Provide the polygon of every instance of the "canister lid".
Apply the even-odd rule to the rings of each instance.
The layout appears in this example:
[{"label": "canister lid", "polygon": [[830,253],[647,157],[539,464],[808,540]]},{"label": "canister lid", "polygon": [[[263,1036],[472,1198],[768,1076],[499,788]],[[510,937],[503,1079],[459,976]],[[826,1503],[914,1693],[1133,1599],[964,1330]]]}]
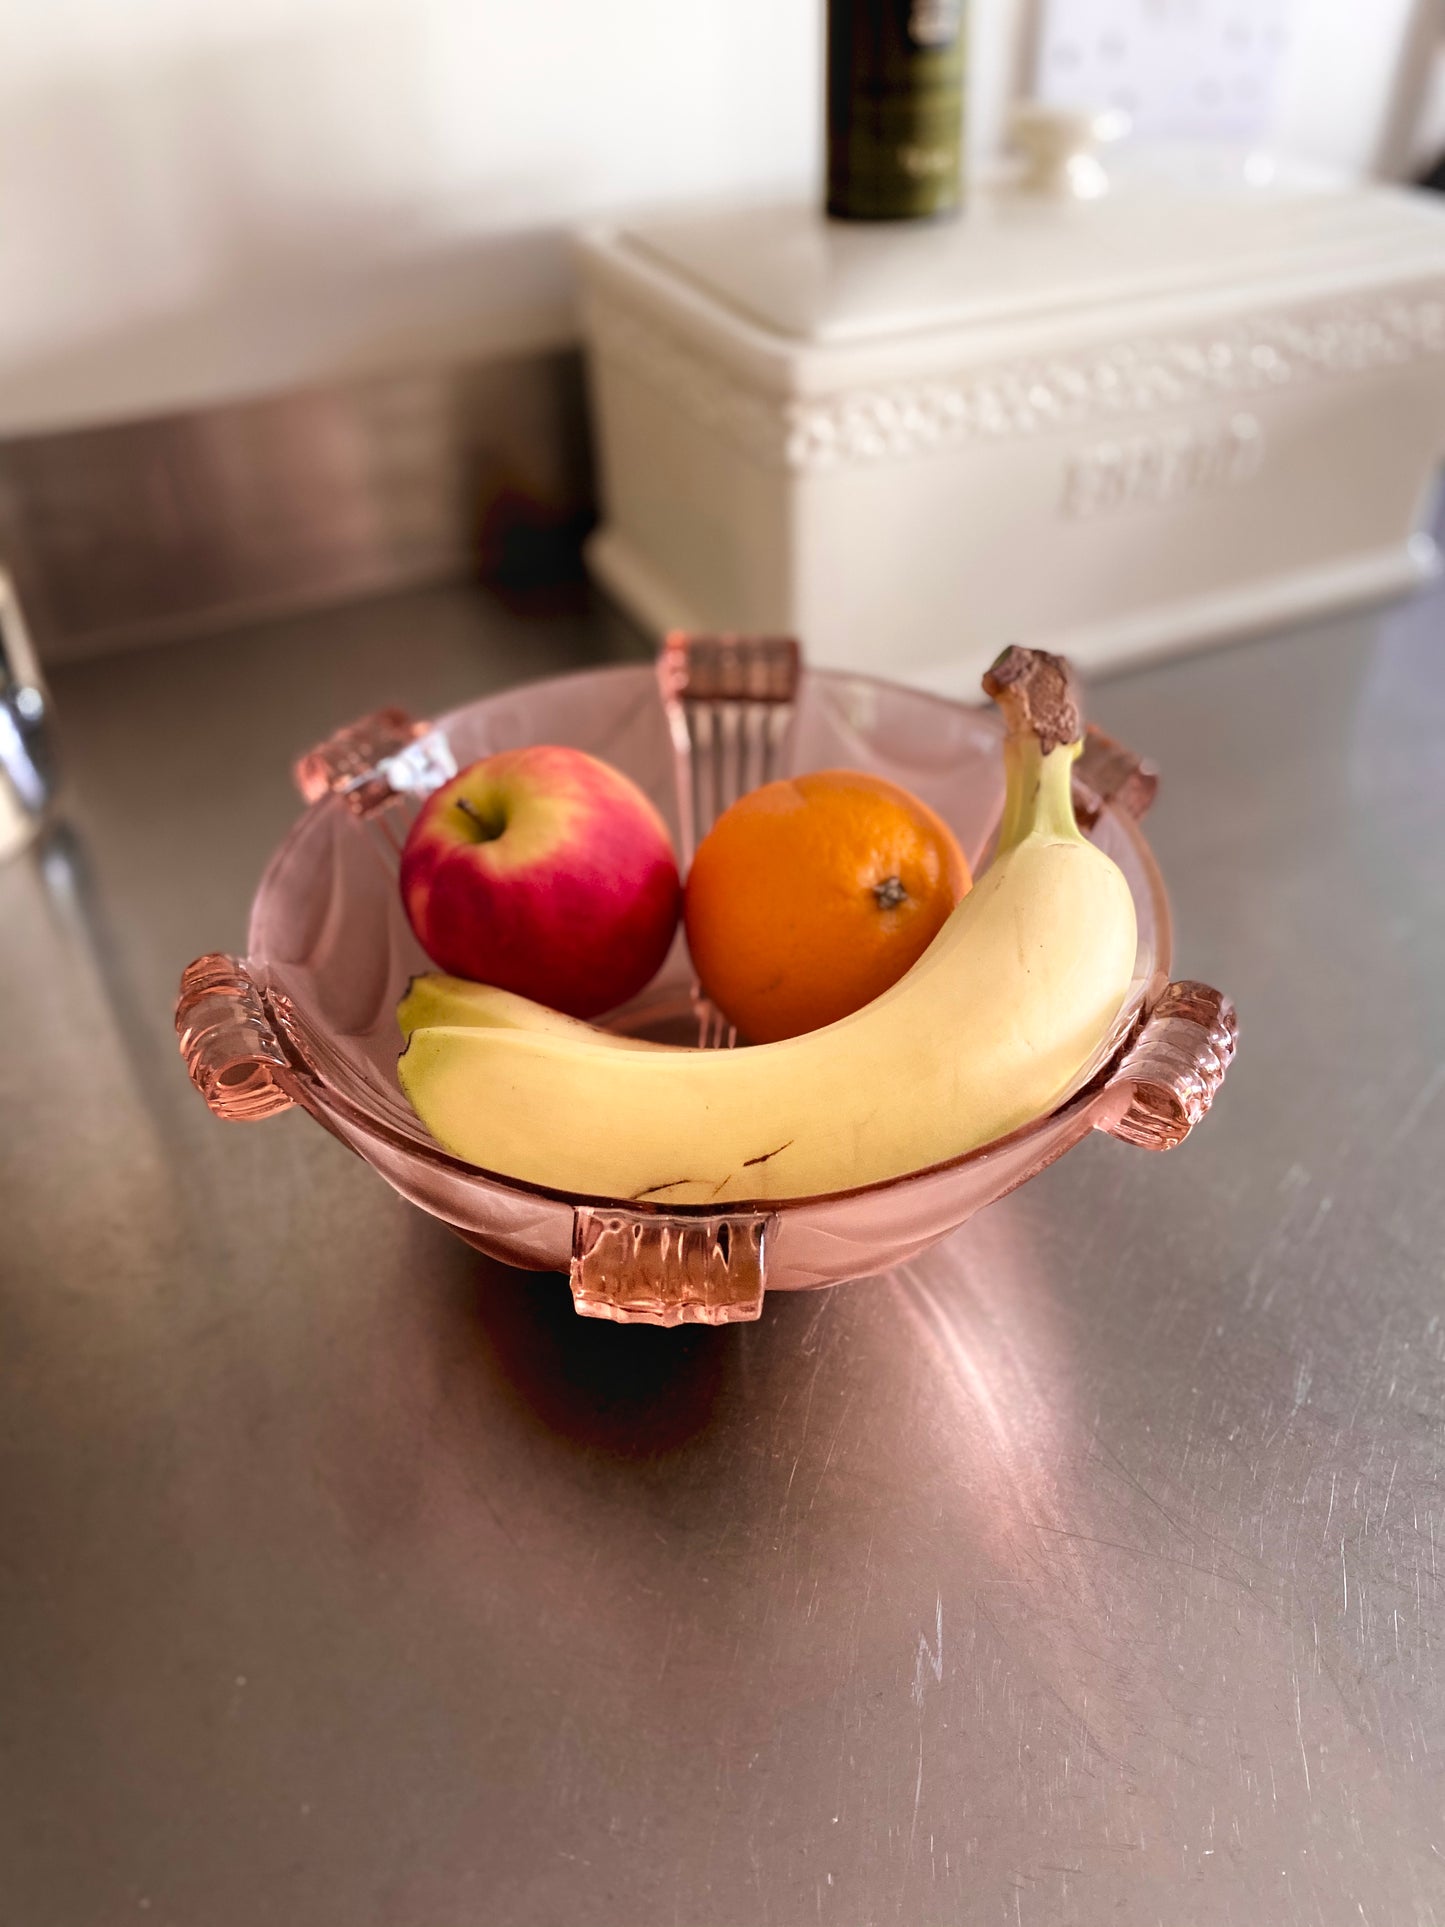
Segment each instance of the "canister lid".
[{"label": "canister lid", "polygon": [[614,234],[614,248],[787,346],[864,347],[935,332],[1074,318],[1162,298],[1327,278],[1376,282],[1445,266],[1445,211],[1434,197],[1395,189],[1348,187],[1304,169],[1179,154],[1134,157],[1114,169],[1113,192],[1094,201],[1055,200],[1000,185],[976,191],[962,217],[933,223],[850,223],[829,221],[811,205],[793,204],[707,210],[638,222]]}]

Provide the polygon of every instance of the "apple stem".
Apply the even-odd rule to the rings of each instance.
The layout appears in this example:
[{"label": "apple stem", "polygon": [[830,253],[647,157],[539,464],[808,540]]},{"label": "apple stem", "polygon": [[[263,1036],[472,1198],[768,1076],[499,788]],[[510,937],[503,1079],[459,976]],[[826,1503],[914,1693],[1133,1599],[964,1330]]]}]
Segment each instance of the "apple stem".
[{"label": "apple stem", "polygon": [[463,797],[454,798],[456,807],[476,826],[480,833],[480,842],[490,842],[500,836],[505,828],[505,819],[486,815],[467,799]]}]

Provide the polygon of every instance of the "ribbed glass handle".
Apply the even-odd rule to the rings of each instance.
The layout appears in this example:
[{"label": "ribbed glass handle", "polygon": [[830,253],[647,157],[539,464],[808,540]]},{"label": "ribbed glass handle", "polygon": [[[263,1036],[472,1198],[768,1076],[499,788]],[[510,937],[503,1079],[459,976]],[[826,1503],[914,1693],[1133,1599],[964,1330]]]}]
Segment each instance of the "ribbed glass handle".
[{"label": "ribbed glass handle", "polygon": [[1153,1150],[1174,1149],[1205,1116],[1217,1095],[1237,1047],[1238,1023],[1233,1001],[1208,985],[1183,979],[1169,984],[1145,1021],[1107,1088],[1117,1096],[1117,1103],[1099,1118],[1099,1128],[1123,1140]]},{"label": "ribbed glass handle", "polygon": [[688,1217],[659,1215],[638,1217],[605,1208],[577,1207],[570,1277],[576,1310],[581,1315],[623,1323],[716,1325],[756,1320],[761,1315],[766,1279],[767,1245],[774,1220],[763,1214]]},{"label": "ribbed glass handle", "polygon": [[234,1121],[258,1121],[290,1108],[294,1104],[292,1068],[267,1013],[262,993],[243,960],[223,953],[209,953],[190,964],[183,973],[174,1015],[178,1044],[192,1081],[215,1116]]},{"label": "ribbed glass handle", "polygon": [[[802,669],[801,647],[793,637],[709,635],[675,631],[666,636],[658,660],[659,683],[675,753],[677,793],[684,872],[707,830],[726,809],[748,792],[787,773],[789,745]],[[730,1047],[735,1041],[734,1029],[697,989],[694,994],[701,1047]]]},{"label": "ribbed glass handle", "polygon": [[293,769],[297,789],[309,804],[335,794],[355,816],[369,818],[401,797],[419,797],[430,793],[457,773],[456,761],[443,732],[397,708],[382,709],[346,726],[299,758]]},{"label": "ribbed glass handle", "polygon": [[1073,789],[1076,816],[1084,829],[1092,828],[1104,807],[1111,804],[1138,822],[1155,801],[1159,785],[1159,771],[1153,762],[1129,750],[1091,724],[1086,731],[1083,749],[1075,765]]}]

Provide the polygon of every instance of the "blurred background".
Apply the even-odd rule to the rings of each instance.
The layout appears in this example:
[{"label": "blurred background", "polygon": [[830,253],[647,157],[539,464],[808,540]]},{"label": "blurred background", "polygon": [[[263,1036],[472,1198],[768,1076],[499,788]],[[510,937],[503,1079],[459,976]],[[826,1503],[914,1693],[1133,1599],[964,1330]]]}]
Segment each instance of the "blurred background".
[{"label": "blurred background", "polygon": [[[6,294],[0,330],[0,423],[11,432],[164,409],[433,360],[545,350],[577,339],[567,231],[586,216],[658,202],[816,191],[822,165],[823,10],[816,0],[697,0],[683,8],[657,0],[557,0],[543,9],[493,0],[265,0],[227,9],[186,0],[11,0],[0,33],[0,233]],[[1405,177],[1428,166],[1445,142],[1439,7],[1426,0],[1061,0],[975,0],[970,10],[968,143],[975,166],[999,151],[1010,101],[1024,92],[1126,105],[1141,135],[1255,139],[1353,176]]]},{"label": "blurred background", "polygon": [[[53,661],[221,619],[481,568],[557,574],[594,518],[596,492],[582,400],[573,230],[596,217],[716,201],[817,200],[823,162],[823,9],[817,0],[614,0],[523,8],[503,0],[260,0],[237,10],[181,0],[11,0],[0,32],[0,549],[19,578],[42,653]],[[966,19],[968,175],[981,182],[1001,153],[1016,99],[1126,109],[1140,142],[1201,141],[1268,149],[1355,182],[1426,175],[1445,146],[1440,7],[1423,0],[972,0]]]}]

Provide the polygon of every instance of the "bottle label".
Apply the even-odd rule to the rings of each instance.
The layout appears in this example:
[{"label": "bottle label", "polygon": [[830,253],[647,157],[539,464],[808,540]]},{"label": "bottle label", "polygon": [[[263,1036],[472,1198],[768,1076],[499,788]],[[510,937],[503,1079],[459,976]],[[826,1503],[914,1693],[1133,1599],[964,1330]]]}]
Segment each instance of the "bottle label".
[{"label": "bottle label", "polygon": [[860,219],[924,218],[956,209],[961,200],[965,0],[828,0],[828,212],[836,217]]}]

